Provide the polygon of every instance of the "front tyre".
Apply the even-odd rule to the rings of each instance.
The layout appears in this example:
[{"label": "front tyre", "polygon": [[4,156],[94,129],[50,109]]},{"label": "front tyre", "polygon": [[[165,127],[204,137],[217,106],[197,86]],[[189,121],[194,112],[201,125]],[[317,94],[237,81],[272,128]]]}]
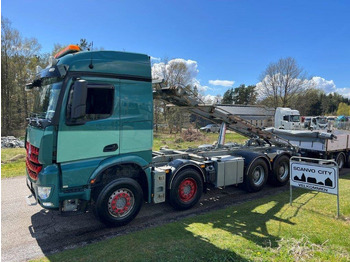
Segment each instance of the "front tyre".
[{"label": "front tyre", "polygon": [[257,192],[261,190],[264,186],[266,183],[268,176],[268,169],[267,165],[265,161],[261,159],[258,159],[252,163],[249,169],[247,174],[244,179],[245,179],[244,183],[245,187],[248,192]]},{"label": "front tyre", "polygon": [[112,181],[103,188],[101,192],[97,198],[95,205],[95,213],[101,222],[109,226],[120,226],[125,225],[134,219],[139,212],[141,208],[143,201],[143,194],[142,189],[138,183],[134,180],[130,178],[123,178]]},{"label": "front tyre", "polygon": [[180,210],[185,210],[190,208],[197,204],[201,197],[203,190],[203,182],[200,174],[196,170],[192,169],[186,169],[179,172],[176,176],[172,183],[171,188],[169,194],[169,202],[175,209]]},{"label": "front tyre", "polygon": [[273,166],[273,172],[270,177],[270,183],[276,186],[284,186],[289,180],[289,157],[284,155],[283,155],[276,160]]}]

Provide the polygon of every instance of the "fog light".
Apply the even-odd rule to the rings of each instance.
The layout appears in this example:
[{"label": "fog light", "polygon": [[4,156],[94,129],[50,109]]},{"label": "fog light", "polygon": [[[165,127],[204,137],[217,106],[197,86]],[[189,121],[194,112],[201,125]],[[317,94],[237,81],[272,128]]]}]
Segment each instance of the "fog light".
[{"label": "fog light", "polygon": [[43,187],[39,186],[38,189],[38,196],[41,197],[39,198],[43,200],[48,198],[50,194],[51,190],[51,187]]},{"label": "fog light", "polygon": [[47,207],[51,207],[54,206],[53,203],[49,202],[43,202],[42,205]]}]

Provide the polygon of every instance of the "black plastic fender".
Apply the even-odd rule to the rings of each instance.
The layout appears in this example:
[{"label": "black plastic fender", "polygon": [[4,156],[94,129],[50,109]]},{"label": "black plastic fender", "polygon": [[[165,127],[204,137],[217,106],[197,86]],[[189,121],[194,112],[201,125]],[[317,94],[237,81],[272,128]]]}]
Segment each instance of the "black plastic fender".
[{"label": "black plastic fender", "polygon": [[268,171],[269,173],[272,169],[272,168],[270,160],[265,154],[257,152],[245,150],[237,150],[233,151],[233,155],[238,156],[240,156],[244,158],[244,175],[247,175],[250,167],[253,162],[258,159],[263,159],[267,164],[269,170]]},{"label": "black plastic fender", "polygon": [[196,163],[190,160],[184,159],[177,159],[167,164],[170,166],[174,168],[170,176],[167,176],[167,188],[170,189],[173,181],[178,172],[187,168],[191,168],[197,170],[201,175],[203,180],[203,184],[207,183],[206,182],[205,174],[203,169]]}]

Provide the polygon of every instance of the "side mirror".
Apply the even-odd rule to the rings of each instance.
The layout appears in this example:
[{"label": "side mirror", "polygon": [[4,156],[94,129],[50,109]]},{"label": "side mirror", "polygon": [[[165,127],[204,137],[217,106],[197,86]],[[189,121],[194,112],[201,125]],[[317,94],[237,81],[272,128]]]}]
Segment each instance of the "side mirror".
[{"label": "side mirror", "polygon": [[82,118],[86,115],[86,109],[87,89],[87,82],[84,80],[79,80],[74,83],[73,90],[72,102],[71,107],[70,116],[71,120],[76,120]]},{"label": "side mirror", "polygon": [[27,83],[25,86],[25,91],[31,91],[32,90],[34,86],[33,83]]}]

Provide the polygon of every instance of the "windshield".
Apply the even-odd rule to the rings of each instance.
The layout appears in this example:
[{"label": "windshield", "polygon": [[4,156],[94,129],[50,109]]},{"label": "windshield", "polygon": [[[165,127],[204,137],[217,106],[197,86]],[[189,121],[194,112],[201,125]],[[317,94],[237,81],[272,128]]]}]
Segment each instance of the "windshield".
[{"label": "windshield", "polygon": [[318,121],[319,124],[327,124],[327,120],[324,118],[319,118]]},{"label": "windshield", "polygon": [[290,122],[300,122],[300,116],[298,115],[290,115]]},{"label": "windshield", "polygon": [[33,112],[35,113],[38,118],[42,118],[50,120],[53,118],[55,112],[58,99],[62,84],[62,78],[47,78],[42,80],[42,87],[34,88],[33,92],[34,98],[34,108]]}]

